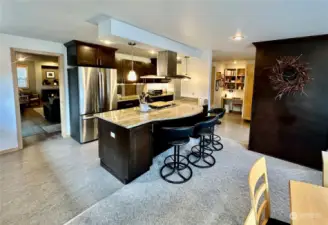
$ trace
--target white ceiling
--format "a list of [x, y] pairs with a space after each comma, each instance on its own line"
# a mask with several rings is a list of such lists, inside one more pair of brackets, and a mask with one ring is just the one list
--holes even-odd
[[[327, 11], [328, 1], [322, 0], [105, 0], [42, 0], [1, 0], [0, 17], [0, 32], [29, 37], [60, 42], [66, 42], [73, 39], [93, 42], [97, 42], [97, 27], [87, 21], [99, 15], [110, 16], [136, 26], [197, 48], [214, 50], [213, 55], [214, 60], [250, 59], [255, 57], [255, 50], [251, 43], [253, 42], [328, 33], [328, 15]], [[242, 42], [234, 42], [228, 38], [240, 30], [246, 37]], [[140, 51], [140, 54], [151, 55], [144, 51]]]

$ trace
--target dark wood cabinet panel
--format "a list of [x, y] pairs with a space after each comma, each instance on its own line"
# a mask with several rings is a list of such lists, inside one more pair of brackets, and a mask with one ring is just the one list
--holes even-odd
[[173, 101], [173, 95], [168, 95], [166, 96], [161, 96], [155, 97], [151, 97], [151, 99], [153, 102], [162, 101], [166, 102], [169, 101]]
[[116, 68], [115, 57], [115, 51], [118, 49], [103, 46], [74, 40], [64, 44], [67, 48], [67, 57], [68, 65], [73, 66], [89, 66], [93, 67], [112, 68]]
[[116, 68], [115, 57], [115, 50], [114, 52], [112, 48], [105, 48], [101, 47], [103, 48], [98, 48], [98, 54], [99, 64], [104, 67], [115, 68]]
[[[139, 77], [146, 75], [156, 75], [157, 73], [156, 59], [154, 63], [153, 64], [154, 59], [153, 61], [152, 59], [152, 63], [147, 63], [136, 61], [134, 61], [134, 69], [137, 75], [137, 81], [133, 81], [133, 82], [127, 80], [127, 78], [128, 74], [132, 68], [132, 62], [133, 61], [124, 59], [116, 62], [117, 67], [118, 83], [130, 83], [141, 82], [145, 83], [149, 80], [142, 79]], [[152, 84], [155, 81], [151, 81]], [[157, 82], [159, 82], [158, 79]]]
[[157, 58], [151, 58], [151, 64], [149, 64], [149, 70], [148, 68], [149, 72], [148, 70], [149, 73], [147, 74], [156, 75], [157, 75]]
[[97, 65], [97, 59], [98, 61], [97, 54], [98, 49], [97, 48], [93, 46], [83, 45], [78, 45], [77, 48], [77, 64], [80, 65], [92, 66]]
[[131, 101], [126, 101], [118, 102], [117, 107], [118, 111], [120, 109], [132, 108], [133, 107], [139, 106], [139, 100], [129, 100]]
[[[129, 129], [124, 128], [104, 120], [100, 119], [98, 120], [99, 134], [99, 155], [101, 162], [101, 166], [103, 167], [125, 184], [129, 183], [137, 177], [148, 171], [152, 163], [152, 147], [151, 124], [148, 124]], [[115, 133], [115, 138], [111, 137], [111, 133]]]

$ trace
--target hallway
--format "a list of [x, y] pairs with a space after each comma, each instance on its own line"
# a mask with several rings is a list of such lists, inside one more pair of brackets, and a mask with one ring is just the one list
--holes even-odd
[[222, 119], [221, 120], [222, 124], [217, 127], [217, 132], [218, 132], [220, 136], [231, 139], [241, 144], [247, 149], [248, 147], [250, 128], [250, 122], [246, 121], [242, 119], [241, 114], [235, 113], [226, 113]]

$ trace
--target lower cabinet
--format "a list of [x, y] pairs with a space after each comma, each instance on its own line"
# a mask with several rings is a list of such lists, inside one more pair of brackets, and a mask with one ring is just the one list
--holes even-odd
[[133, 107], [139, 106], [139, 100], [132, 100], [128, 101], [124, 101], [118, 102], [117, 107], [118, 111], [120, 109], [132, 108]]
[[151, 97], [151, 99], [153, 102], [162, 101], [166, 102], [169, 101], [173, 101], [173, 95], [169, 95], [167, 96], [161, 96], [155, 97]]

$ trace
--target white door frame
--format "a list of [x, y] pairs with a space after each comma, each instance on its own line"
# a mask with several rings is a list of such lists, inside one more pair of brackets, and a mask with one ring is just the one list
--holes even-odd
[[18, 144], [18, 150], [23, 149], [23, 139], [22, 134], [21, 119], [19, 99], [19, 94], [17, 77], [16, 62], [16, 52], [28, 53], [58, 57], [59, 79], [59, 87], [60, 103], [61, 125], [61, 134], [63, 137], [67, 137], [66, 125], [67, 121], [66, 114], [66, 104], [65, 91], [64, 60], [64, 55], [56, 53], [39, 51], [25, 49], [15, 48], [10, 48], [11, 60], [12, 73], [13, 77], [14, 92], [16, 119], [17, 138]]

